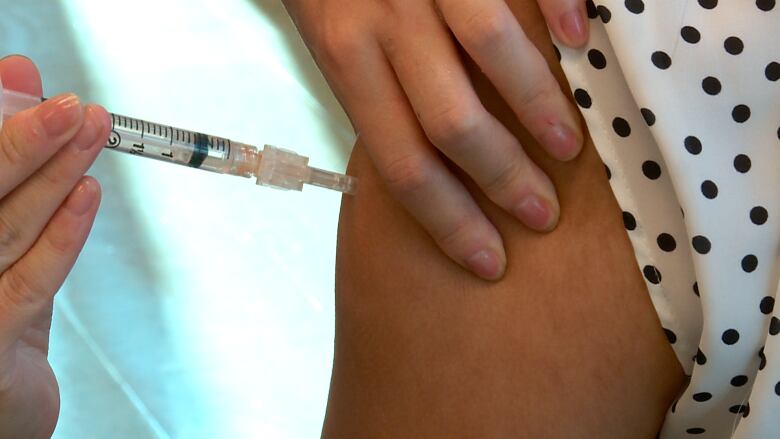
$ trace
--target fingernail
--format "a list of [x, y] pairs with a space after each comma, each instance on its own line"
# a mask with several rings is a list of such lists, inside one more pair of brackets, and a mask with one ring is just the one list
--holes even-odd
[[491, 250], [481, 250], [466, 259], [467, 266], [479, 277], [489, 280], [497, 280], [503, 275], [504, 269], [502, 260]]
[[52, 137], [56, 137], [62, 135], [70, 129], [77, 123], [81, 110], [80, 99], [75, 95], [69, 93], [47, 101], [42, 104], [39, 110], [39, 117], [47, 134]]
[[101, 121], [97, 120], [97, 111], [93, 106], [89, 106], [85, 109], [84, 122], [81, 128], [71, 141], [71, 144], [81, 151], [86, 150], [95, 145], [98, 137], [103, 130], [103, 126]]
[[560, 19], [561, 28], [569, 40], [570, 44], [576, 47], [585, 44], [587, 38], [585, 26], [585, 21], [580, 10], [577, 8], [562, 15]]
[[516, 207], [514, 213], [516, 217], [529, 227], [535, 230], [542, 231], [549, 231], [554, 225], [555, 216], [554, 216], [551, 208], [537, 196], [532, 194], [525, 197]]
[[82, 181], [70, 195], [66, 204], [66, 208], [73, 214], [79, 216], [85, 214], [90, 208], [93, 205], [97, 191], [94, 181], [88, 179]]
[[542, 141], [552, 156], [560, 160], [566, 161], [572, 159], [578, 155], [579, 151], [579, 146], [577, 136], [574, 130], [564, 125], [560, 124], [552, 127], [543, 135]]

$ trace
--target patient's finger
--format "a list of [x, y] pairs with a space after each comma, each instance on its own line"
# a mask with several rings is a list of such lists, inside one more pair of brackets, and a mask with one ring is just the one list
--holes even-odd
[[583, 139], [578, 113], [564, 94], [537, 48], [532, 44], [508, 7], [504, 0], [439, 0], [440, 8], [445, 19], [462, 45], [495, 86], [525, 127], [551, 156], [560, 160], [573, 159], [581, 150]]
[[420, 16], [406, 24], [398, 37], [383, 46], [424, 130], [433, 144], [471, 177], [490, 199], [534, 230], [543, 231], [550, 230], [557, 222], [559, 208], [554, 187], [546, 175], [526, 154], [517, 139], [483, 106], [476, 93], [447, 30], [431, 9], [429, 17]]
[[586, 44], [588, 40], [589, 27], [586, 15], [585, 0], [538, 0], [539, 7], [542, 11], [548, 26], [559, 40], [571, 47], [576, 48], [580, 47]]
[[486, 218], [462, 183], [449, 171], [424, 134], [396, 77], [378, 47], [369, 47], [362, 53], [352, 53], [361, 61], [361, 65], [343, 73], [331, 83], [350, 116], [375, 166], [393, 194], [422, 225], [451, 259], [483, 278], [496, 279], [504, 275], [505, 255], [501, 238], [495, 228]]

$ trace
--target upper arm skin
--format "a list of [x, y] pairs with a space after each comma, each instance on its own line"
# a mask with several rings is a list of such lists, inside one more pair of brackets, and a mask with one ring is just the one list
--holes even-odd
[[[660, 326], [636, 262], [602, 164], [589, 140], [580, 158], [567, 164], [550, 160], [516, 122], [507, 107], [471, 65], [476, 86], [486, 106], [506, 124], [555, 183], [562, 207], [560, 225], [550, 234], [533, 233], [492, 204], [470, 185], [473, 194], [504, 238], [508, 263], [505, 278], [493, 284], [476, 278], [445, 257], [430, 238], [389, 194], [359, 143], [354, 150], [348, 171], [360, 179], [358, 195], [344, 198], [340, 220], [337, 260], [335, 358], [331, 390], [323, 433], [326, 438], [454, 438], [458, 437], [597, 438], [655, 437], [667, 409], [682, 386], [683, 372]], [[561, 84], [567, 89], [539, 11], [532, 0], [508, 1], [531, 39], [540, 47]]]

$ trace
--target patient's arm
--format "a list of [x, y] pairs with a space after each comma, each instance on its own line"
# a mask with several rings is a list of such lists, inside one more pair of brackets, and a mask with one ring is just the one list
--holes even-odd
[[[547, 235], [530, 232], [474, 191], [474, 195], [503, 236], [509, 263], [505, 278], [497, 283], [482, 282], [445, 257], [427, 235], [388, 194], [360, 145], [355, 148], [348, 172], [361, 179], [358, 195], [344, 198], [338, 241], [335, 363], [323, 436], [327, 438], [506, 438], [630, 438], [655, 437], [666, 410], [682, 386], [683, 373], [660, 327], [622, 224], [621, 213], [608, 186], [604, 169], [590, 141], [579, 160], [568, 164], [549, 161], [518, 124], [482, 78], [475, 74], [474, 80], [486, 105], [515, 133], [556, 184], [563, 209], [559, 227]], [[552, 65], [556, 61], [541, 17], [533, 0], [509, 1], [525, 29]], [[559, 67], [555, 66], [559, 81], [563, 80]]]

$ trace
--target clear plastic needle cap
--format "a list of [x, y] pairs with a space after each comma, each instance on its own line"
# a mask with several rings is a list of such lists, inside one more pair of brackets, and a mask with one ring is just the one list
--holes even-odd
[[301, 191], [304, 184], [309, 184], [349, 194], [354, 194], [356, 190], [356, 179], [353, 177], [308, 166], [309, 158], [299, 155], [292, 151], [269, 145], [265, 145], [260, 158], [258, 168], [256, 173], [258, 185], [268, 186], [280, 189]]

